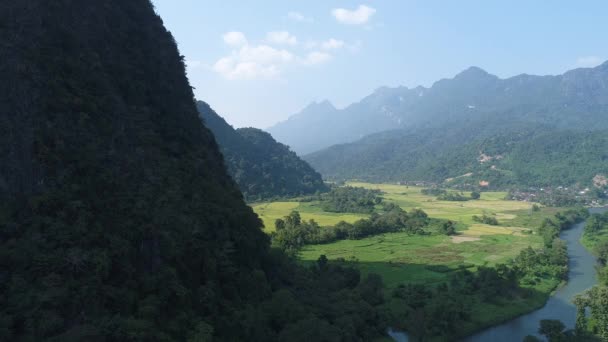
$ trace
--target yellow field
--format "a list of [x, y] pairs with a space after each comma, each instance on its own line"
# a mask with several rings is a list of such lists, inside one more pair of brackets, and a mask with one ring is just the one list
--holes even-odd
[[505, 200], [506, 192], [482, 192], [480, 200], [474, 200], [462, 202], [454, 201], [443, 201], [437, 200], [435, 196], [428, 196], [421, 193], [422, 187], [385, 184], [376, 184], [356, 182], [351, 182], [347, 185], [381, 190], [385, 193], [384, 197], [386, 201], [394, 202], [405, 210], [416, 208], [423, 209], [430, 217], [448, 219], [471, 225], [475, 223], [472, 218], [473, 215], [494, 214], [501, 223], [506, 223], [517, 218], [517, 215], [513, 212], [531, 210], [531, 204], [524, 202]]
[[[437, 200], [435, 196], [428, 196], [421, 193], [422, 187], [385, 184], [376, 184], [357, 182], [350, 182], [348, 185], [384, 191], [385, 202], [394, 202], [405, 210], [416, 208], [422, 209], [431, 217], [453, 220], [466, 225], [467, 229], [460, 232], [464, 236], [476, 237], [490, 235], [510, 235], [523, 236], [522, 231], [529, 230], [521, 225], [521, 220], [528, 216], [531, 208], [531, 204], [524, 202], [505, 200], [506, 192], [481, 192], [481, 199], [462, 202]], [[318, 202], [279, 201], [253, 204], [252, 207], [265, 224], [265, 231], [270, 232], [274, 230], [274, 221], [287, 215], [294, 210], [298, 210], [304, 220], [313, 219], [322, 226], [330, 226], [342, 221], [352, 223], [357, 220], [369, 216], [364, 214], [336, 213], [325, 212], [319, 207]], [[493, 226], [474, 222], [471, 216], [476, 215], [480, 216], [484, 214], [496, 215], [496, 217], [502, 226]]]
[[290, 213], [291, 211], [296, 210], [300, 213], [302, 219], [307, 220], [314, 219], [320, 226], [331, 226], [336, 224], [341, 221], [352, 223], [362, 218], [368, 217], [369, 215], [362, 214], [340, 213], [331, 213], [322, 211], [315, 202], [268, 202], [251, 205], [254, 210], [262, 220], [264, 224], [266, 233], [274, 231], [274, 223], [277, 218], [282, 218]]

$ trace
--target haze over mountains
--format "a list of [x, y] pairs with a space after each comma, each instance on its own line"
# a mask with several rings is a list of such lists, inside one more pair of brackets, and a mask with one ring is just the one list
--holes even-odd
[[594, 68], [572, 70], [558, 76], [536, 76], [524, 74], [506, 79], [501, 79], [477, 67], [471, 67], [452, 78], [438, 81], [429, 88], [421, 87], [410, 89], [405, 87], [391, 88], [381, 88], [359, 102], [339, 110], [326, 102], [311, 105], [301, 112], [267, 130], [279, 141], [284, 143], [300, 154], [307, 154], [335, 144], [352, 142], [367, 135], [392, 129], [414, 129], [438, 127], [450, 124], [459, 125], [484, 119], [517, 121], [544, 124], [557, 128], [595, 129], [608, 127], [608, 122], [605, 115], [608, 111], [608, 62]]

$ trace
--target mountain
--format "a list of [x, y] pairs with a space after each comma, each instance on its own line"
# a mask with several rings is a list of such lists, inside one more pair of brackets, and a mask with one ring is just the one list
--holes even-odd
[[560, 129], [553, 126], [524, 122], [513, 122], [508, 119], [481, 120], [464, 124], [414, 130], [397, 130], [373, 134], [353, 143], [334, 146], [304, 157], [327, 178], [333, 180], [357, 179], [378, 182], [425, 181], [449, 186], [486, 187], [492, 189], [504, 189], [514, 187], [531, 186], [535, 187], [579, 184], [589, 186], [593, 185], [593, 178], [598, 175], [608, 175], [608, 130], [589, 131]]
[[269, 239], [261, 230], [261, 221], [244, 201], [241, 193], [227, 172], [213, 134], [201, 122], [177, 45], [148, 0], [29, 0], [0, 1], [0, 10], [0, 171], [0, 341], [248, 341], [372, 340], [386, 331], [386, 325], [375, 306], [379, 299], [365, 295], [383, 291], [352, 269], [321, 263], [304, 268], [269, 246]]
[[[366, 135], [393, 129], [407, 129], [436, 127], [488, 118], [501, 118], [507, 116], [512, 120], [543, 124], [557, 125], [561, 128], [578, 128], [587, 129], [608, 128], [608, 122], [605, 118], [608, 111], [608, 62], [594, 68], [576, 69], [557, 76], [533, 76], [524, 74], [502, 80], [477, 67], [471, 67], [452, 78], [438, 81], [429, 88], [421, 87], [410, 89], [405, 87], [391, 88], [381, 88], [359, 102], [340, 110], [317, 109], [313, 106], [268, 129], [277, 140], [289, 145], [298, 153], [306, 154], [337, 144], [352, 142]], [[315, 137], [331, 137], [316, 141]]]
[[328, 100], [320, 103], [312, 103], [298, 113], [291, 116], [285, 121], [279, 123], [267, 129], [277, 140], [288, 145], [298, 154], [303, 155], [317, 151], [332, 145], [355, 141], [369, 134], [402, 127], [402, 123], [393, 110], [396, 105], [395, 100], [404, 101], [403, 95], [410, 95], [407, 88], [398, 88], [394, 89], [385, 87], [379, 89], [371, 95], [361, 101], [341, 110], [336, 109]]
[[320, 175], [286, 146], [275, 141], [271, 135], [261, 130], [253, 128], [247, 128], [233, 129], [225, 120], [212, 110], [208, 104], [198, 100], [197, 108], [205, 124], [214, 134], [225, 160], [230, 174], [248, 200], [259, 200], [280, 197], [290, 197], [311, 194], [328, 190]]

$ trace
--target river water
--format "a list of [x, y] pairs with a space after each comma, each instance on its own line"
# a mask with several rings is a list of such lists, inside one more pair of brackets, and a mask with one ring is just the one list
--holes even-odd
[[[557, 319], [562, 321], [569, 330], [574, 328], [576, 316], [576, 308], [572, 302], [573, 297], [595, 285], [597, 281], [595, 268], [596, 258], [586, 250], [579, 241], [584, 229], [585, 222], [575, 225], [569, 229], [562, 231], [560, 238], [566, 241], [568, 247], [569, 261], [569, 278], [567, 283], [556, 291], [542, 308], [496, 326], [488, 328], [463, 340], [465, 342], [521, 342], [526, 335], [537, 335], [540, 319]], [[390, 330], [389, 334], [396, 342], [408, 342], [408, 337], [406, 333]], [[591, 208], [590, 213], [600, 213], [608, 210], [607, 208]]]

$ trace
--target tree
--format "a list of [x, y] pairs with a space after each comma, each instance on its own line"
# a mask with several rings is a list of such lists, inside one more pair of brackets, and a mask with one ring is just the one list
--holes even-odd
[[291, 197], [305, 195], [313, 195], [317, 192], [325, 192], [329, 190], [322, 180], [321, 175], [286, 146], [276, 141], [270, 134], [256, 128], [244, 128], [234, 129], [205, 102], [197, 101], [197, 108], [204, 125], [212, 131], [223, 155], [229, 173], [236, 182], [247, 200], [252, 201], [284, 197]]
[[371, 273], [359, 284], [359, 290], [363, 299], [370, 304], [375, 306], [384, 303], [384, 293], [383, 289], [384, 287], [382, 279], [379, 275]]
[[594, 214], [590, 216], [585, 225], [585, 234], [593, 234], [598, 232], [602, 229], [603, 223], [603, 219], [601, 215], [597, 214]]
[[320, 255], [317, 261], [317, 265], [320, 271], [324, 271], [327, 267], [328, 260], [326, 256], [326, 255], [322, 254], [324, 255]]
[[587, 298], [579, 295], [574, 298], [573, 302], [577, 309], [576, 321], [575, 326], [575, 331], [577, 335], [582, 335], [586, 332], [587, 328], [586, 307], [588, 306], [588, 302]]
[[538, 332], [542, 335], [546, 336], [549, 342], [560, 342], [565, 340], [565, 333], [564, 335], [565, 325], [561, 321], [557, 320], [553, 320], [545, 319], [546, 320], [541, 320], [540, 325]]
[[479, 192], [475, 191], [473, 191], [472, 193], [471, 191], [470, 197], [475, 200], [480, 199], [481, 194]]
[[190, 339], [189, 338], [188, 342], [209, 342], [213, 341], [213, 336], [214, 328], [210, 325], [207, 323], [203, 321], [198, 324], [194, 333]]
[[591, 310], [591, 318], [597, 322], [596, 327], [598, 335], [602, 338], [603, 341], [608, 341], [608, 287], [602, 286], [596, 286], [587, 292], [589, 300], [588, 299], [588, 304]]
[[598, 261], [601, 265], [606, 266], [608, 262], [608, 240], [604, 240], [597, 245], [595, 249]]
[[456, 233], [455, 224], [453, 221], [449, 220], [447, 222], [443, 222], [440, 227], [440, 232], [443, 234], [450, 236], [455, 234]]

